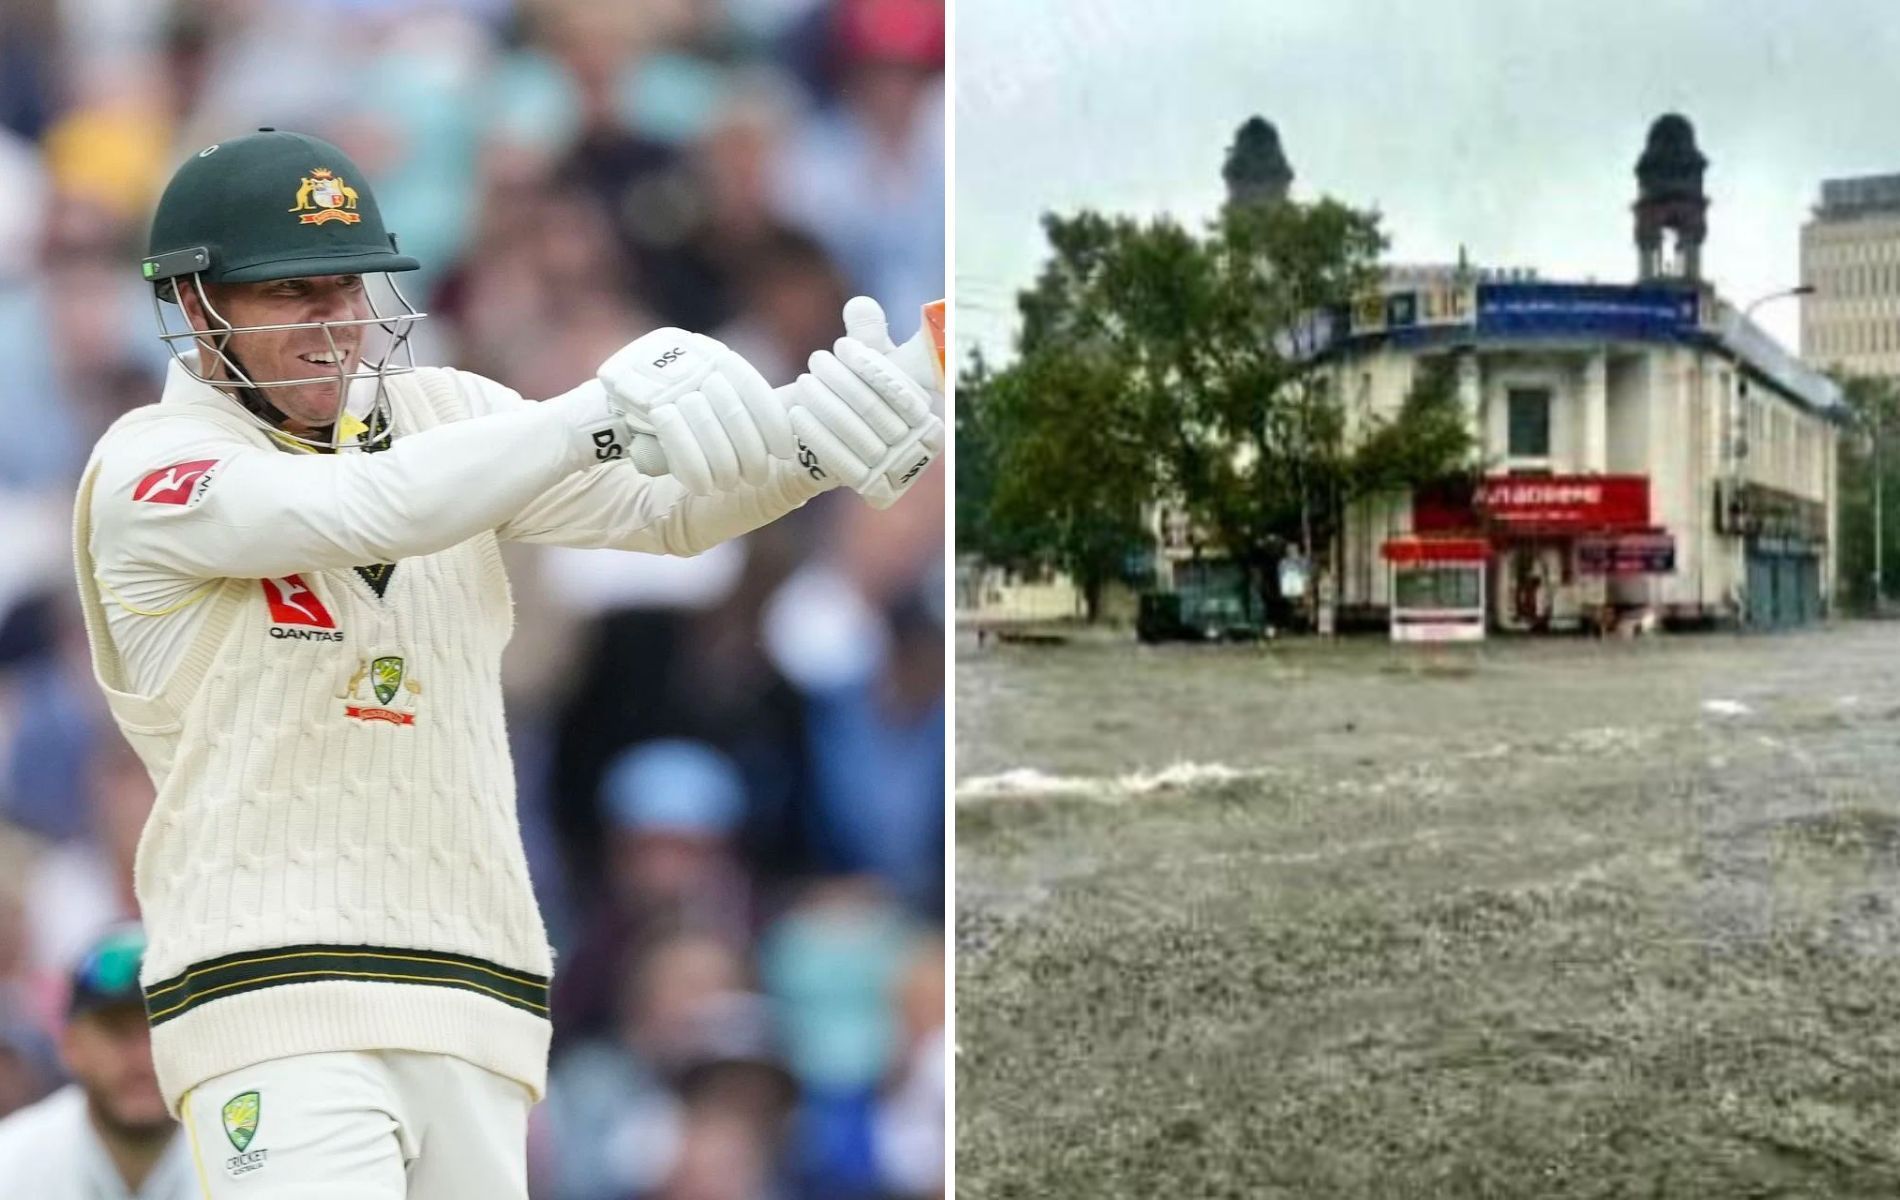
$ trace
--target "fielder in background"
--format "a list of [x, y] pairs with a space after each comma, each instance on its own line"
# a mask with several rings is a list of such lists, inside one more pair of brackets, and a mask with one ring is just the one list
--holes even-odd
[[180, 1128], [167, 1112], [153, 1070], [147, 1021], [138, 979], [145, 938], [135, 926], [109, 931], [87, 951], [72, 975], [67, 1021], [60, 1038], [61, 1061], [73, 1081], [43, 1100], [0, 1121], [0, 1194], [38, 1200], [195, 1200], [200, 1195]]
[[387, 275], [417, 268], [384, 227], [370, 183], [335, 145], [268, 128], [200, 150], [178, 170], [160, 200], [143, 269], [174, 362], [160, 403], [133, 410], [100, 439], [75, 504], [75, 554], [95, 672], [115, 718], [158, 786], [135, 869], [150, 949], [142, 972], [159, 1087], [189, 1131], [196, 1171], [207, 1196], [522, 1200], [527, 1115], [546, 1084], [550, 950], [531, 889], [517, 817], [499, 670], [514, 611], [497, 544], [506, 539], [690, 556], [770, 522], [841, 482], [880, 507], [899, 499], [942, 449], [941, 376], [917, 379], [919, 354], [894, 346], [875, 303], [853, 301], [848, 336], [811, 356], [809, 372], [776, 393], [745, 360], [712, 338], [672, 328], [650, 332], [613, 355], [580, 388], [537, 402], [466, 371], [414, 366], [407, 349], [417, 313]]

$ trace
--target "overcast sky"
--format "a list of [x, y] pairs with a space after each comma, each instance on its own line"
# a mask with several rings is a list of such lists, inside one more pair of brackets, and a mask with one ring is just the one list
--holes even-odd
[[[1651, 120], [1671, 109], [1690, 117], [1709, 166], [1704, 274], [1737, 303], [1798, 282], [1800, 229], [1825, 177], [1900, 171], [1900, 3], [1890, 0], [1103, 0], [1043, 4], [1011, 0], [960, 0], [956, 7], [956, 287], [959, 348], [1006, 356], [1014, 329], [1014, 292], [1032, 279], [1043, 256], [1039, 214], [1087, 207], [1136, 215], [1167, 213], [1198, 226], [1223, 199], [1220, 167], [1236, 126], [1256, 112], [1276, 123], [1302, 200], [1327, 195], [1381, 211], [1395, 262], [1453, 261], [1462, 242], [1479, 266], [1533, 266], [1547, 279], [1631, 280], [1633, 169]], [[1799, 307], [1790, 300], [1762, 307], [1757, 319], [1794, 347]]]

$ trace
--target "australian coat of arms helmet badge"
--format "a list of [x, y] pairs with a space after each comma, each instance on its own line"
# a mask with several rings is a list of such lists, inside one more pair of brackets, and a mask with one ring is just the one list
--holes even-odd
[[307, 176], [301, 177], [295, 204], [289, 211], [300, 214], [300, 223], [317, 224], [338, 220], [354, 224], [361, 218], [354, 210], [358, 202], [358, 192], [326, 167], [317, 167]]

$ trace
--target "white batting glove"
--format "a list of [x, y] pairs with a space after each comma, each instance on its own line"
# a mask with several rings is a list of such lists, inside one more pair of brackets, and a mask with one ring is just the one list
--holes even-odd
[[599, 369], [597, 378], [633, 436], [633, 457], [642, 470], [641, 447], [657, 444], [660, 473], [672, 474], [690, 493], [709, 494], [767, 482], [773, 457], [791, 459], [798, 454], [785, 406], [754, 367], [714, 338], [674, 328], [663, 328], [646, 334], [614, 354]]
[[942, 452], [945, 442], [944, 424], [933, 408], [933, 394], [941, 404], [941, 391], [933, 393], [897, 364], [882, 309], [862, 296], [845, 307], [848, 336], [838, 340], [831, 351], [818, 351], [809, 358], [810, 371], [787, 390], [791, 426], [802, 448], [808, 449], [807, 468], [825, 475], [860, 493], [873, 508], [887, 508], [903, 495]]

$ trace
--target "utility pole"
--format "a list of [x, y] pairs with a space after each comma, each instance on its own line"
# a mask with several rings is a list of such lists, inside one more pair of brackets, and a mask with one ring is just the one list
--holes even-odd
[[1874, 541], [1873, 607], [1876, 617], [1884, 611], [1884, 479], [1882, 463], [1882, 439], [1887, 386], [1883, 383], [1873, 397], [1873, 419], [1872, 442]]

